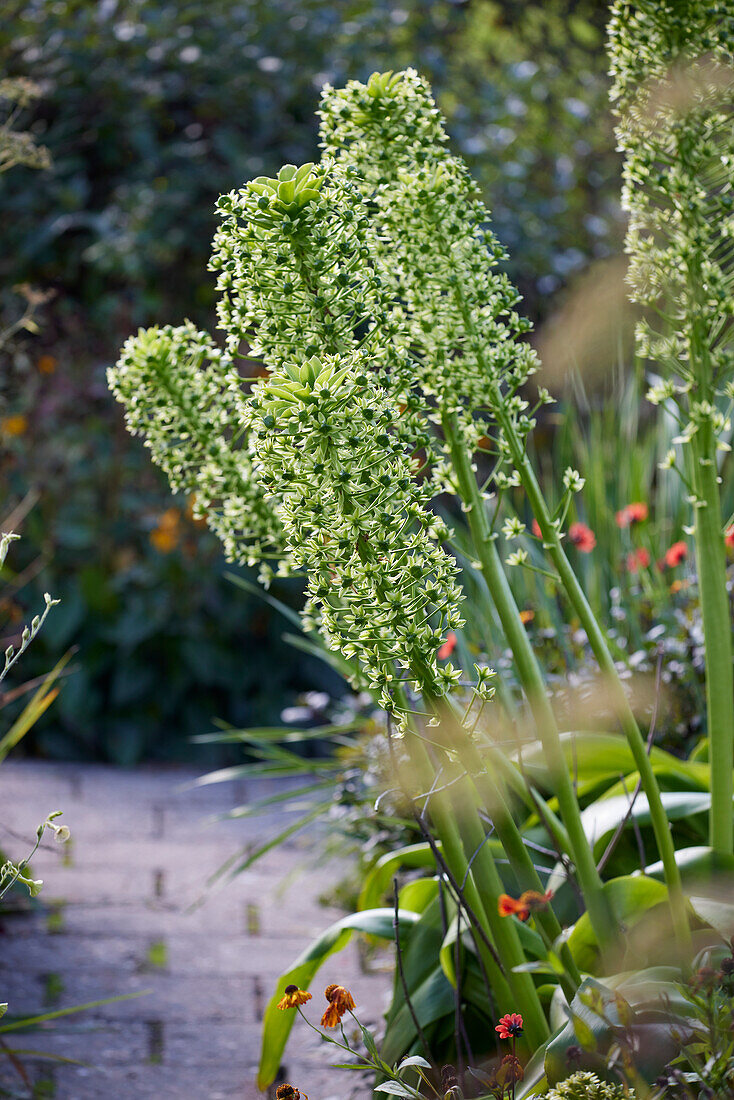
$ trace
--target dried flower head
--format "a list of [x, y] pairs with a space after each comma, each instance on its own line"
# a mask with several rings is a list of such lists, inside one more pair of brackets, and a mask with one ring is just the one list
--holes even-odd
[[302, 1093], [295, 1087], [287, 1083], [283, 1083], [276, 1088], [276, 1096], [277, 1100], [308, 1100], [308, 1096]]
[[336, 1027], [347, 1012], [355, 1009], [355, 1003], [351, 993], [344, 987], [337, 984], [330, 984], [325, 991], [325, 996], [329, 1004], [322, 1018], [321, 1025], [328, 1028]]

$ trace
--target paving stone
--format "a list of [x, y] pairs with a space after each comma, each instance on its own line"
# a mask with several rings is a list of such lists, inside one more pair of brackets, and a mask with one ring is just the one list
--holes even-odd
[[[260, 1047], [260, 1021], [278, 975], [341, 913], [318, 903], [345, 871], [345, 862], [324, 866], [319, 857], [317, 826], [272, 852], [230, 883], [207, 890], [206, 882], [233, 853], [263, 842], [288, 820], [278, 807], [260, 818], [214, 821], [231, 807], [284, 790], [280, 779], [192, 787], [196, 774], [189, 768], [148, 768], [126, 773], [111, 767], [6, 762], [0, 774], [0, 847], [24, 855], [24, 843], [51, 809], [62, 809], [74, 836], [71, 850], [46, 842], [33, 860], [33, 874], [44, 879], [43, 905], [0, 917], [0, 990], [14, 1013], [48, 1010], [149, 990], [147, 996], [111, 1003], [62, 1019], [23, 1040], [23, 1045], [89, 1064], [78, 1067], [25, 1060], [31, 1080], [53, 1077], [56, 1100], [184, 1100], [255, 1100], [259, 1095], [254, 1083]], [[328, 1069], [332, 1052], [304, 1027], [295, 1029], [283, 1062], [290, 1079], [317, 1100], [369, 1096], [369, 1084], [356, 1074]], [[362, 1020], [377, 1025], [390, 993], [389, 967], [367, 972], [355, 943], [324, 967], [324, 984], [335, 979], [354, 988]], [[0, 1059], [0, 1085], [18, 1084], [7, 1062]], [[322, 1007], [316, 993], [310, 1015], [317, 1021]]]

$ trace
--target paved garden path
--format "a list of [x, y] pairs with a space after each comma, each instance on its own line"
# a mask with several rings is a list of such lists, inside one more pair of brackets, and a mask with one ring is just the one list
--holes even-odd
[[[0, 847], [19, 858], [47, 812], [61, 808], [74, 838], [67, 854], [57, 844], [45, 844], [33, 861], [34, 876], [44, 878], [43, 904], [33, 912], [0, 916], [0, 1000], [9, 1001], [13, 1014], [38, 1012], [149, 989], [147, 996], [115, 1003], [58, 1021], [52, 1030], [25, 1036], [13, 1046], [54, 1052], [87, 1064], [50, 1066], [23, 1058], [30, 1080], [52, 1082], [36, 1095], [71, 1100], [251, 1100], [261, 1096], [254, 1083], [260, 1045], [260, 1017], [279, 973], [340, 913], [322, 907], [318, 900], [345, 869], [318, 865], [314, 832], [295, 837], [224, 888], [209, 892], [193, 912], [208, 877], [240, 846], [256, 842], [285, 824], [275, 811], [265, 818], [212, 822], [213, 816], [273, 789], [271, 781], [224, 784], [191, 790], [195, 772], [148, 768], [130, 772], [101, 766], [6, 762], [0, 770]], [[284, 1059], [283, 1076], [315, 1100], [369, 1096], [369, 1087], [352, 1072], [330, 1070], [328, 1049], [299, 1021]], [[366, 1022], [377, 1023], [390, 988], [386, 972], [365, 972], [355, 943], [328, 963], [315, 982], [312, 1018], [322, 1011], [320, 992], [328, 982], [337, 981], [352, 988]], [[18, 1086], [19, 1080], [5, 1058], [0, 1060], [0, 1084]]]

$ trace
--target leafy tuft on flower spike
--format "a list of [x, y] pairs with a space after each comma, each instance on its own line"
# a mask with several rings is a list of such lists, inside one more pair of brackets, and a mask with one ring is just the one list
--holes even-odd
[[[218, 272], [219, 318], [234, 353], [245, 342], [249, 354], [275, 367], [323, 352], [339, 356], [365, 345], [378, 345], [371, 337], [375, 316], [384, 313], [385, 289], [372, 264], [369, 243], [374, 233], [368, 211], [349, 173], [307, 163], [299, 168], [287, 164], [276, 179], [258, 177], [241, 190], [221, 197], [218, 204], [221, 219], [210, 267]], [[381, 346], [386, 332], [381, 331]]]
[[272, 374], [257, 384], [252, 401], [263, 427], [251, 433], [258, 471], [267, 489], [279, 498], [286, 543], [296, 564], [307, 571], [309, 602], [306, 619], [318, 625], [330, 648], [359, 661], [370, 687], [380, 692], [382, 705], [394, 710], [390, 690], [407, 678], [432, 695], [444, 695], [458, 675], [450, 665], [438, 668], [436, 654], [448, 631], [460, 625], [458, 606], [462, 595], [456, 583], [456, 565], [439, 544], [449, 534], [444, 524], [426, 506], [432, 490], [414, 480], [419, 464], [396, 431], [401, 416], [388, 395], [375, 384], [363, 357], [336, 358], [324, 356]]

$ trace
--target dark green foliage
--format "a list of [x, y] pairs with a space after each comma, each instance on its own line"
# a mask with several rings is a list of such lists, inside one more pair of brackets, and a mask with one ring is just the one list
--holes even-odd
[[[35, 647], [25, 671], [30, 675], [49, 668], [65, 645], [81, 646], [54, 712], [39, 728], [37, 750], [124, 760], [185, 753], [185, 734], [207, 730], [215, 714], [241, 725], [274, 721], [296, 690], [324, 686], [322, 667], [278, 642], [283, 625], [221, 579], [222, 561], [214, 541], [182, 521], [170, 554], [152, 546], [149, 537], [172, 502], [138, 442], [124, 437], [121, 415], [103, 389], [102, 373], [131, 329], [152, 320], [179, 324], [186, 313], [213, 328], [214, 277], [206, 272], [218, 196], [283, 163], [318, 159], [315, 111], [322, 85], [414, 64], [434, 83], [454, 140], [483, 184], [499, 237], [513, 252], [513, 271], [534, 310], [547, 311], [546, 295], [578, 262], [608, 248], [608, 233], [588, 217], [613, 215], [618, 187], [617, 156], [600, 151], [609, 144], [603, 46], [604, 5], [590, 1], [513, 6], [480, 0], [229, 0], [175, 4], [167, 0], [7, 0], [0, 25], [0, 73], [34, 78], [42, 97], [18, 122], [49, 149], [53, 164], [41, 172], [17, 166], [0, 181], [3, 220], [0, 277], [3, 294], [23, 280], [57, 295], [36, 312], [41, 332], [13, 350], [13, 362], [1, 364], [0, 419], [26, 417], [26, 430], [12, 437], [3, 457], [4, 516], [32, 489], [40, 498], [20, 529], [27, 561], [43, 561], [44, 574], [16, 594], [22, 609], [33, 606], [42, 587], [63, 598], [54, 625]], [[6, 325], [24, 312], [16, 297], [0, 306]]]
[[[280, 641], [285, 622], [265, 604], [238, 592], [224, 577], [219, 541], [188, 519], [186, 498], [172, 501], [142, 446], [130, 447], [122, 422], [111, 432], [103, 379], [90, 383], [59, 365], [52, 374], [40, 375], [32, 362], [16, 381], [29, 398], [27, 434], [6, 441], [0, 475], [15, 500], [29, 483], [37, 486], [38, 500], [18, 529], [25, 535], [11, 564], [18, 573], [29, 567], [30, 582], [14, 595], [10, 572], [2, 612], [3, 634], [9, 634], [22, 609], [43, 606], [43, 590], [56, 594], [61, 601], [28, 654], [19, 677], [27, 679], [48, 669], [69, 646], [79, 647], [55, 705], [27, 741], [42, 753], [133, 762], [142, 757], [180, 757], [192, 753], [186, 737], [209, 730], [217, 715], [242, 725], [274, 723], [295, 692], [309, 688], [335, 690], [339, 682], [321, 663], [289, 648]], [[197, 761], [222, 759], [222, 750], [198, 750]], [[298, 590], [284, 589], [286, 599], [299, 600]]]
[[545, 296], [591, 255], [608, 250], [618, 192], [617, 161], [610, 148], [602, 26], [605, 6], [590, 1], [512, 6], [487, 1], [362, 0], [225, 0], [221, 3], [112, 0], [93, 5], [84, 0], [9, 0], [0, 29], [0, 70], [40, 80], [45, 94], [34, 126], [53, 154], [54, 170], [43, 178], [19, 171], [5, 185], [3, 207], [10, 211], [1, 274], [55, 282], [92, 309], [92, 321], [130, 326], [153, 318], [179, 322], [178, 301], [208, 306], [213, 288], [201, 276], [214, 226], [214, 204], [219, 194], [286, 161], [299, 163], [316, 157], [315, 109], [321, 84], [366, 77], [372, 70], [416, 65], [434, 85], [458, 146], [485, 187], [499, 236], [512, 255], [524, 287]]

